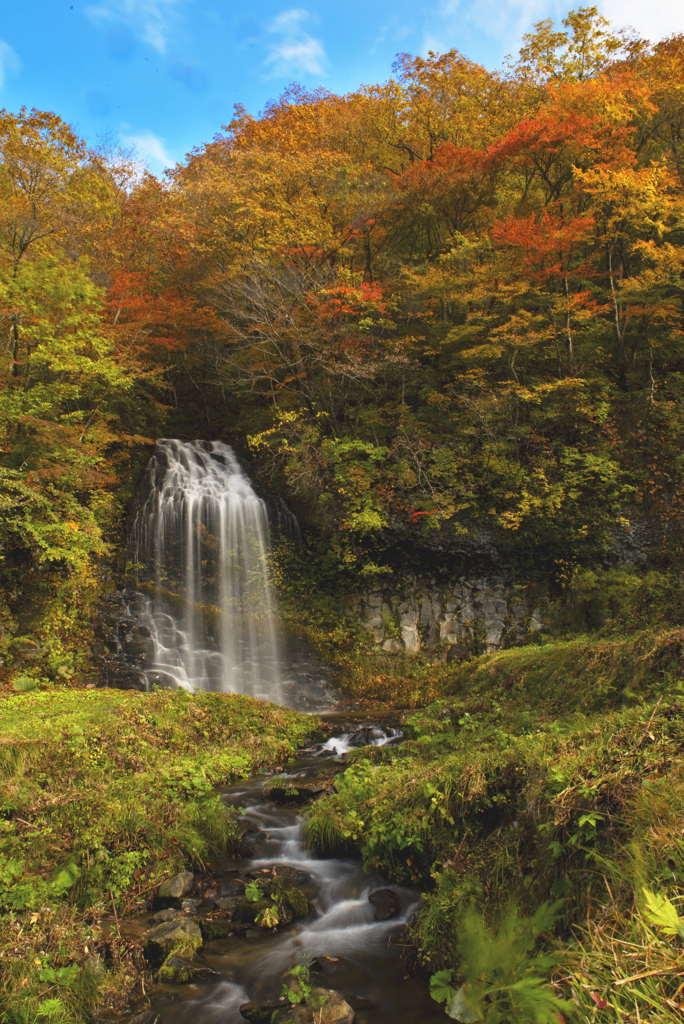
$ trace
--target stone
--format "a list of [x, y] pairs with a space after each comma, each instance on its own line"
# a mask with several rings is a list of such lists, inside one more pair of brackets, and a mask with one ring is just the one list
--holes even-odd
[[282, 999], [262, 1003], [254, 1001], [243, 1004], [239, 1008], [242, 1016], [253, 1024], [354, 1024], [355, 1014], [351, 1006], [335, 991], [315, 988], [311, 991], [316, 1007], [303, 1004], [291, 1006]]
[[309, 968], [312, 973], [321, 973], [325, 975], [337, 975], [349, 972], [354, 969], [354, 965], [344, 958], [335, 956], [318, 956], [313, 958]]
[[194, 882], [194, 874], [188, 871], [183, 871], [178, 874], [162, 882], [157, 891], [157, 896], [161, 898], [180, 898], [186, 896], [192, 889]]
[[194, 968], [191, 960], [176, 954], [172, 954], [166, 958], [158, 972], [157, 979], [159, 983], [174, 984], [183, 984], [192, 981], [194, 974]]
[[258, 1001], [251, 1001], [241, 1004], [239, 1008], [239, 1012], [245, 1019], [253, 1024], [273, 1024], [277, 1017], [286, 1007], [284, 1006], [285, 1000], [281, 999], [263, 1003]]
[[390, 638], [381, 643], [382, 650], [388, 653], [399, 653], [403, 648], [402, 642], [394, 638]]
[[273, 869], [272, 873], [277, 877], [282, 878], [294, 885], [298, 885], [310, 881], [311, 877], [310, 873], [301, 870], [288, 865], [276, 865]]
[[218, 888], [218, 897], [227, 897], [244, 893], [247, 884], [243, 879], [235, 878]]
[[200, 918], [198, 924], [202, 938], [207, 941], [218, 939], [226, 938], [235, 932], [245, 931], [249, 924], [249, 922], [243, 926], [237, 925], [230, 919]]
[[180, 948], [186, 951], [195, 951], [202, 943], [202, 935], [199, 925], [193, 920], [181, 916], [170, 921], [164, 922], [158, 925], [146, 935], [145, 949], [156, 961], [163, 960], [171, 953]]
[[181, 911], [186, 914], [195, 914], [198, 904], [202, 901], [194, 899], [183, 899], [181, 905]]
[[227, 913], [232, 914], [242, 900], [242, 895], [239, 893], [229, 897], [217, 897], [214, 901], [214, 905]]
[[160, 923], [170, 921], [177, 917], [181, 916], [181, 911], [176, 908], [168, 908], [160, 911], [153, 915], [153, 922]]
[[374, 919], [377, 921], [383, 921], [390, 920], [398, 916], [401, 911], [401, 907], [400, 902], [394, 890], [386, 887], [385, 889], [377, 890], [370, 894], [368, 899], [374, 909]]

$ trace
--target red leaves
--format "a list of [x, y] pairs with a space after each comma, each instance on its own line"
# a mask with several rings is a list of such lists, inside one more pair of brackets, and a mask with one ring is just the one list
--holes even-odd
[[590, 997], [595, 1003], [598, 1009], [606, 1009], [609, 1005], [605, 997], [600, 996], [598, 992], [591, 992]]
[[[526, 217], [511, 216], [505, 221], [494, 222], [491, 229], [491, 238], [501, 247], [510, 247], [517, 250], [516, 259], [523, 258], [519, 268], [538, 281], [565, 277], [568, 273], [579, 245], [586, 241], [594, 224], [593, 216], [586, 215], [567, 220], [559, 213], [548, 209], [543, 209], [540, 216], [532, 214]], [[586, 273], [586, 267], [574, 265], [574, 273]]]

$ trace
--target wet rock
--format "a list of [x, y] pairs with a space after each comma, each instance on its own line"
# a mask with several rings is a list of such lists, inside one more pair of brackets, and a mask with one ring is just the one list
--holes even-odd
[[249, 927], [249, 923], [243, 924], [224, 918], [201, 918], [198, 922], [199, 929], [204, 940], [208, 941], [225, 938], [236, 932], [243, 932]]
[[215, 906], [229, 914], [232, 914], [242, 901], [242, 898], [240, 893], [233, 896], [223, 897], [217, 897], [214, 901]]
[[148, 955], [157, 962], [165, 959], [171, 953], [180, 947], [185, 951], [198, 949], [202, 942], [202, 934], [198, 925], [195, 921], [182, 916], [173, 920], [161, 923], [146, 935], [145, 948]]
[[313, 960], [310, 966], [311, 973], [320, 973], [326, 975], [336, 975], [346, 973], [354, 969], [354, 965], [344, 958], [335, 956], [317, 956]]
[[240, 1005], [239, 1010], [244, 1019], [250, 1022], [250, 1024], [272, 1024], [282, 1012], [284, 1008], [284, 999], [281, 999], [263, 1003], [256, 1001], [250, 1001]]
[[315, 797], [332, 792], [334, 779], [332, 775], [318, 779], [289, 779], [283, 780], [282, 785], [265, 788], [268, 797], [278, 803], [292, 803], [301, 804]]
[[377, 890], [369, 895], [368, 899], [374, 908], [374, 919], [377, 921], [387, 921], [399, 916], [401, 909], [400, 902], [396, 894], [392, 889], [387, 888], [385, 889]]
[[311, 880], [311, 875], [309, 873], [287, 865], [276, 865], [273, 869], [273, 874], [277, 877], [282, 879], [295, 885], [299, 885], [307, 882]]
[[250, 927], [246, 930], [245, 934], [247, 938], [257, 938], [261, 936], [263, 930], [255, 925]]
[[176, 954], [170, 954], [166, 959], [160, 968], [158, 974], [157, 979], [159, 983], [176, 984], [183, 984], [192, 981], [194, 973], [194, 968], [191, 960]]
[[186, 896], [192, 889], [194, 882], [194, 874], [188, 871], [183, 871], [161, 883], [157, 892], [158, 897], [163, 898], [180, 898]]
[[355, 1018], [355, 1012], [346, 1000], [337, 993], [331, 990], [316, 988], [311, 993], [313, 1005], [301, 1004], [281, 1011], [273, 1019], [273, 1024], [354, 1024]]
[[157, 977], [158, 982], [170, 984], [183, 984], [201, 980], [207, 981], [220, 978], [219, 974], [206, 965], [177, 954], [171, 954], [164, 962], [160, 968]]
[[246, 883], [243, 879], [236, 878], [219, 887], [217, 895], [220, 897], [228, 897], [236, 895], [242, 895], [246, 888]]
[[147, 680], [143, 672], [118, 657], [112, 656], [102, 660], [100, 667], [100, 678], [104, 687], [143, 692], [147, 691], [148, 687]]
[[181, 911], [176, 908], [168, 908], [160, 911], [153, 915], [153, 921], [157, 923], [167, 922], [181, 915]]
[[181, 911], [186, 914], [195, 914], [197, 907], [201, 901], [196, 899], [183, 899], [181, 905]]

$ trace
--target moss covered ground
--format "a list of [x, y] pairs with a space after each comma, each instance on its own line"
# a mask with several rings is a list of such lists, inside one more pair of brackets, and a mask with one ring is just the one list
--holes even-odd
[[[213, 788], [288, 756], [303, 742], [315, 723], [307, 716], [242, 696], [213, 694], [189, 695], [182, 691], [147, 694], [58, 689], [16, 695], [0, 701], [0, 1019], [5, 1024], [30, 1024], [34, 1021], [76, 1022], [86, 1020], [94, 1006], [125, 1007], [141, 982], [139, 945], [118, 935], [117, 920], [146, 908], [160, 880], [186, 866], [199, 868], [213, 851], [230, 849], [237, 839], [237, 820], [226, 813]], [[111, 918], [112, 926], [103, 928], [103, 918]]]

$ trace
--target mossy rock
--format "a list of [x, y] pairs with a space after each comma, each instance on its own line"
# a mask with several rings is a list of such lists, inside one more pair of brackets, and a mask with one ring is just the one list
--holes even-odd
[[198, 920], [199, 926], [203, 939], [207, 941], [229, 937], [234, 931], [242, 929], [236, 927], [230, 919], [210, 919], [207, 918]]
[[185, 918], [176, 918], [171, 921], [164, 922], [156, 927], [146, 938], [145, 947], [146, 954], [154, 962], [164, 961], [171, 953], [186, 954], [193, 954], [202, 944], [202, 934], [196, 921]]
[[158, 974], [157, 979], [159, 983], [176, 984], [182, 984], [190, 982], [193, 978], [195, 973], [195, 969], [191, 961], [172, 952], [166, 959], [160, 968]]
[[294, 917], [302, 917], [307, 915], [310, 909], [308, 899], [304, 893], [296, 887], [292, 887], [283, 891], [283, 900], [292, 911]]

